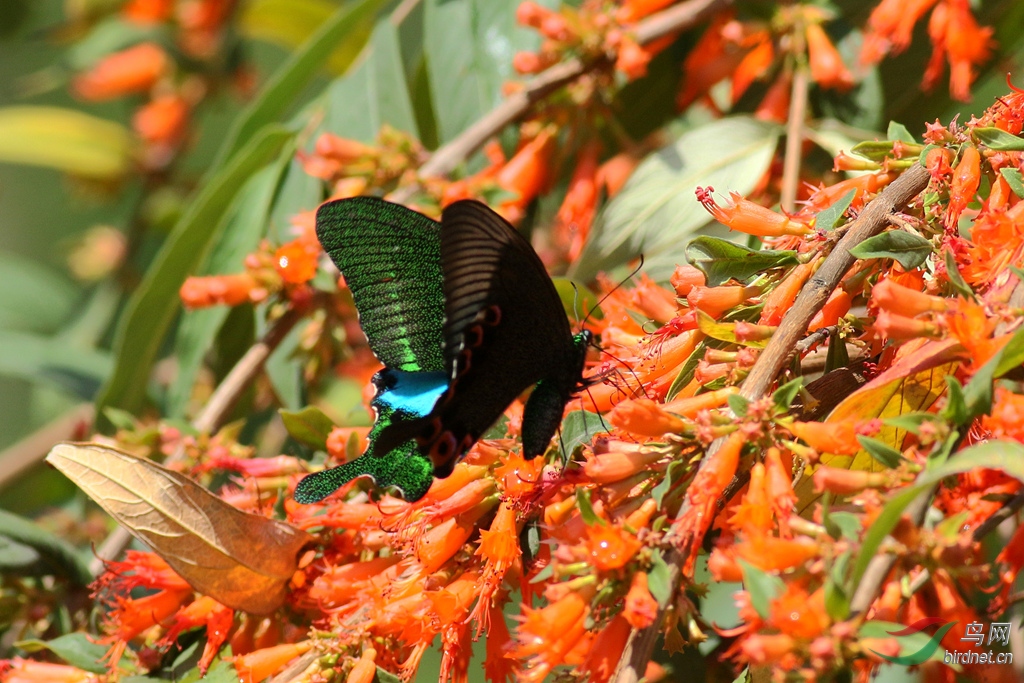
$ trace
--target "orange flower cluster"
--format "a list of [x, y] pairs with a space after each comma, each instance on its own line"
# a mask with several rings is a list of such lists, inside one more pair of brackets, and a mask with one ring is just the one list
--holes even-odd
[[934, 49], [921, 85], [927, 90], [932, 89], [943, 73], [947, 59], [950, 66], [950, 93], [954, 98], [965, 101], [970, 99], [970, 87], [977, 75], [977, 68], [989, 59], [993, 45], [993, 28], [979, 26], [971, 9], [969, 0], [882, 0], [871, 13], [860, 57], [863, 64], [877, 64], [886, 54], [902, 52], [910, 43], [914, 26], [931, 9], [931, 14], [928, 23], [928, 35]]
[[[146, 41], [109, 53], [75, 76], [71, 87], [77, 96], [88, 101], [102, 101], [131, 97], [142, 98], [132, 118], [132, 127], [142, 143], [141, 165], [148, 170], [156, 171], [166, 168], [178, 154], [187, 138], [193, 111], [211, 84], [207, 83], [222, 57], [220, 53], [225, 47], [226, 24], [233, 10], [234, 0], [130, 0], [119, 9], [121, 18], [130, 24], [142, 27], [165, 25], [172, 30], [167, 43]], [[177, 63], [172, 54], [179, 51], [188, 59]]]

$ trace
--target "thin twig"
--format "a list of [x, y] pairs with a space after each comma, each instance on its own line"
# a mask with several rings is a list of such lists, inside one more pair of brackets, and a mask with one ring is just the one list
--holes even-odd
[[[804, 136], [804, 124], [806, 115], [810, 82], [808, 70], [804, 65], [798, 65], [795, 71], [791, 89], [791, 100], [788, 116], [786, 144], [781, 185], [780, 205], [785, 212], [795, 212], [801, 163], [803, 156], [801, 152]], [[802, 51], [802, 47], [795, 47], [796, 52]], [[800, 35], [798, 31], [795, 35]]]
[[[792, 350], [804, 334], [808, 324], [856, 260], [849, 252], [858, 244], [883, 230], [888, 224], [887, 217], [905, 206], [926, 187], [929, 179], [928, 170], [916, 164], [906, 171], [868, 204], [802, 290], [740, 388], [740, 393], [749, 400], [755, 400], [766, 394]], [[619, 663], [614, 679], [615, 683], [636, 683], [643, 676], [659, 633], [664, 616], [664, 608], [660, 607], [655, 621], [647, 628], [632, 631]], [[673, 542], [666, 559], [669, 567], [670, 596], [678, 591], [682, 575], [682, 566], [689, 549], [681, 550]], [[720, 439], [710, 444], [699, 468], [706, 467], [725, 439]], [[686, 501], [676, 516], [677, 523], [689, 512]]]
[[89, 429], [96, 411], [92, 403], [81, 403], [0, 452], [0, 488], [4, 487], [26, 470], [42, 462], [46, 454], [55, 442], [78, 439]]
[[[590, 70], [612, 62], [608, 54], [587, 62], [575, 58], [550, 67], [526, 83], [523, 89], [511, 95], [454, 139], [437, 150], [418, 171], [421, 178], [447, 175], [506, 126], [524, 116], [534, 104]], [[632, 32], [637, 42], [643, 45], [675, 32], [694, 26], [720, 10], [733, 4], [733, 0], [689, 0], [651, 16], [636, 24]], [[414, 188], [408, 187], [393, 193], [392, 200], [400, 202], [407, 200]]]

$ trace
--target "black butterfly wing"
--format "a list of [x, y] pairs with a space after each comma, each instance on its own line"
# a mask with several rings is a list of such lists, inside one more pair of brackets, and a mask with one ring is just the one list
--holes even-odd
[[319, 240], [344, 277], [352, 293], [359, 315], [360, 324], [374, 353], [386, 367], [403, 371], [440, 371], [446, 368], [443, 350], [444, 293], [440, 254], [440, 225], [435, 221], [403, 206], [372, 197], [356, 197], [326, 202], [317, 210], [316, 231]]
[[580, 371], [576, 360], [579, 356], [561, 301], [543, 265], [529, 243], [512, 226], [486, 206], [474, 201], [459, 201], [443, 211], [441, 234], [441, 261], [444, 273], [445, 311], [445, 363], [452, 379], [449, 387], [426, 418], [397, 424], [383, 430], [376, 444], [383, 449], [417, 435], [422, 449], [434, 462], [436, 476], [446, 476], [455, 462], [525, 389], [545, 379], [559, 386], [575, 386]]

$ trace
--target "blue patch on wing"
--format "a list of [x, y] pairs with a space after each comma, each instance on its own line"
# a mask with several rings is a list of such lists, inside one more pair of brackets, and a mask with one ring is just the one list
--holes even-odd
[[413, 416], [421, 417], [430, 413], [440, 396], [448, 387], [448, 374], [444, 372], [411, 372], [389, 369], [380, 372], [381, 383], [378, 393], [373, 400], [373, 405]]

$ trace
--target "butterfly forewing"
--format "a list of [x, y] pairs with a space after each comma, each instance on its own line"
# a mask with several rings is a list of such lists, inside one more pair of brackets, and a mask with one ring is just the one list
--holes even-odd
[[324, 203], [317, 212], [316, 227], [318, 238], [343, 275], [355, 301], [362, 328], [374, 353], [387, 367], [404, 371], [438, 371], [446, 369], [441, 341], [444, 316], [444, 295], [440, 256], [439, 223], [402, 206], [371, 197], [359, 197]]

